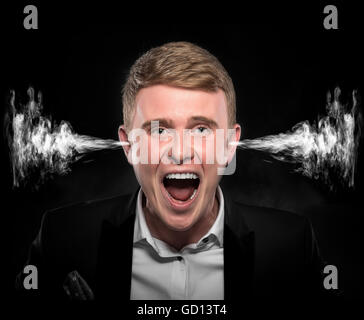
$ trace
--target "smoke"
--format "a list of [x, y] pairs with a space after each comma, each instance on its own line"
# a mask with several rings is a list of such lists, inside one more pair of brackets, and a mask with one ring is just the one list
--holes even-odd
[[[360, 138], [363, 118], [359, 108], [358, 93], [354, 91], [349, 102], [345, 103], [340, 102], [341, 91], [337, 87], [332, 95], [328, 92], [326, 109], [327, 115], [320, 118], [311, 125], [308, 121], [298, 123], [289, 132], [252, 139], [246, 139], [236, 143], [239, 148], [257, 150], [265, 152], [278, 160], [298, 164], [297, 171], [308, 177], [321, 180], [333, 189], [335, 185], [340, 184], [350, 188], [354, 186], [359, 142]], [[76, 134], [69, 123], [64, 121], [57, 125], [48, 118], [42, 115], [42, 96], [39, 92], [35, 100], [34, 89], [28, 88], [28, 102], [24, 105], [16, 103], [15, 92], [11, 92], [9, 107], [5, 123], [5, 131], [10, 151], [13, 177], [13, 186], [18, 187], [32, 180], [33, 186], [37, 186], [53, 175], [63, 175], [70, 171], [70, 165], [81, 159], [87, 154], [98, 150], [111, 149], [119, 149], [125, 144], [111, 139], [101, 139], [89, 136]]]
[[80, 159], [88, 153], [99, 150], [108, 149], [117, 149], [121, 147], [123, 143], [113, 140], [105, 140], [74, 133], [70, 124], [63, 121], [57, 126], [48, 118], [42, 116], [41, 112], [43, 108], [42, 101], [42, 96], [39, 92], [35, 101], [34, 91], [32, 87], [27, 90], [28, 96], [28, 101], [25, 105], [17, 104], [16, 103], [14, 90], [11, 94], [8, 114], [6, 118], [5, 126], [6, 134], [9, 146], [13, 177], [13, 187], [17, 187], [31, 180], [36, 187], [55, 174], [62, 175], [70, 171], [70, 164]]
[[269, 153], [274, 158], [281, 161], [299, 164], [299, 166], [296, 170], [306, 176], [315, 179], [319, 179], [327, 184], [330, 189], [334, 189], [338, 184], [349, 187], [354, 187], [358, 150], [363, 119], [360, 110], [358, 101], [359, 97], [357, 92], [353, 91], [350, 101], [344, 104], [340, 102], [341, 92], [339, 88], [335, 88], [333, 97], [330, 91], [327, 95], [327, 102], [326, 107], [327, 115], [320, 118], [311, 125], [308, 121], [304, 121], [297, 124], [288, 132], [275, 135], [270, 135], [255, 139], [247, 139], [237, 143], [238, 147], [244, 149], [253, 149]]

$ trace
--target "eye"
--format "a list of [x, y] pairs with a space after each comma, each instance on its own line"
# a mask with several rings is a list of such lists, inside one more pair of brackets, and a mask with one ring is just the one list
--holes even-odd
[[198, 126], [200, 127], [196, 127], [193, 131], [194, 134], [196, 134], [204, 136], [208, 135], [211, 131], [209, 128], [202, 126]]
[[166, 128], [160, 127], [154, 127], [156, 128], [152, 128], [151, 133], [152, 134], [162, 136], [166, 136], [170, 134], [170, 130]]

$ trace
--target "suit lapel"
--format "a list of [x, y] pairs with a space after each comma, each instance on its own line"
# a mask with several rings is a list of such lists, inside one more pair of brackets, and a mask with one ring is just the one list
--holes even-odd
[[224, 243], [224, 284], [225, 300], [233, 300], [252, 297], [253, 291], [254, 251], [255, 251], [254, 240], [254, 232], [250, 230], [246, 224], [243, 215], [224, 192], [225, 208]]
[[103, 299], [120, 300], [130, 300], [130, 294], [131, 284], [132, 262], [133, 240], [136, 201], [138, 192], [136, 192], [127, 205], [120, 209], [121, 212], [117, 212], [109, 219], [104, 221], [102, 227], [98, 256], [96, 281], [97, 283], [96, 288], [97, 288], [95, 296]]

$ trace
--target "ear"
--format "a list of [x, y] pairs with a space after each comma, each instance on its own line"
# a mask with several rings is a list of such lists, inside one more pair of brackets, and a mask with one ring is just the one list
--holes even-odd
[[129, 143], [128, 136], [127, 132], [125, 128], [125, 125], [121, 125], [118, 130], [118, 134], [120, 142], [124, 142], [128, 143], [122, 146], [126, 157], [127, 158], [129, 163], [130, 163], [129, 158], [130, 151], [131, 147]]
[[237, 142], [239, 142], [241, 135], [241, 127], [239, 124], [235, 124], [233, 128], [228, 129], [228, 145], [227, 160], [227, 164], [229, 164], [233, 158], [234, 155], [236, 151], [237, 146]]

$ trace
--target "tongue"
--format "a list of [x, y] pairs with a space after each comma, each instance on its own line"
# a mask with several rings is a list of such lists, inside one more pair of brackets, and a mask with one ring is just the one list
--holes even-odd
[[193, 183], [192, 183], [191, 179], [167, 179], [165, 180], [164, 185], [169, 194], [175, 199], [182, 201], [185, 201], [189, 199], [192, 195], [195, 188]]

